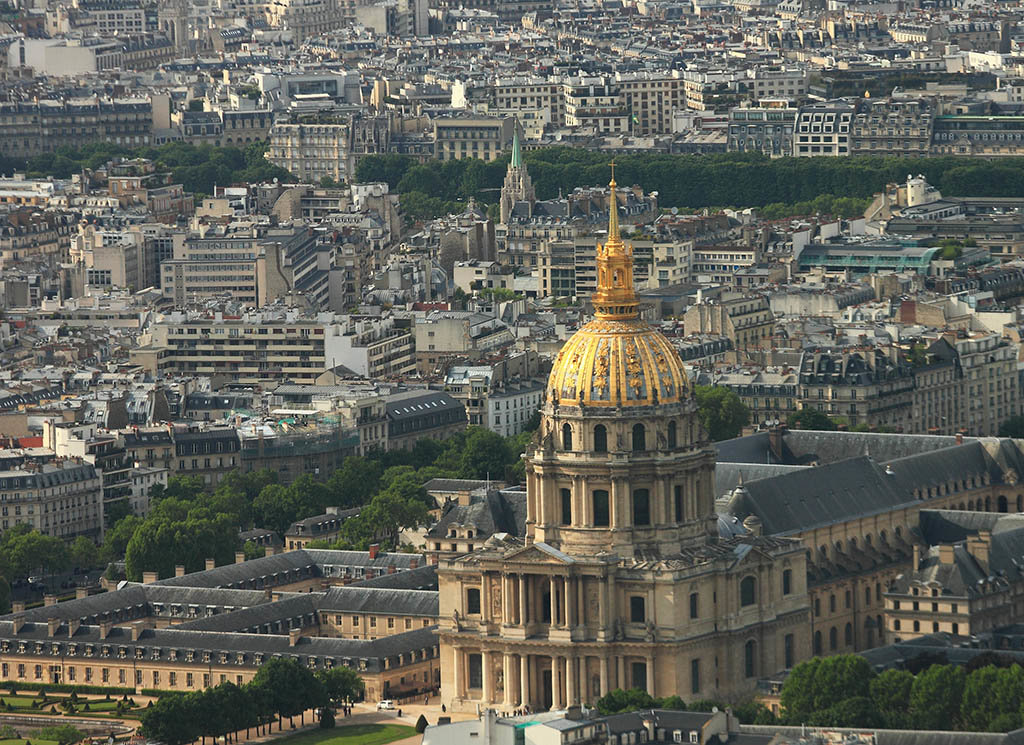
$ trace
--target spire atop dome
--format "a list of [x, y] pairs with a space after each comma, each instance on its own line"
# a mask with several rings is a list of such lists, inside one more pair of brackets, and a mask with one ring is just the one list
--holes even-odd
[[608, 238], [603, 245], [599, 244], [597, 251], [598, 283], [597, 288], [592, 297], [596, 318], [623, 320], [638, 318], [638, 306], [633, 285], [633, 253], [631, 244], [627, 246], [622, 240], [619, 225], [616, 186], [614, 175], [614, 160], [611, 164], [612, 174], [609, 184], [609, 211]]

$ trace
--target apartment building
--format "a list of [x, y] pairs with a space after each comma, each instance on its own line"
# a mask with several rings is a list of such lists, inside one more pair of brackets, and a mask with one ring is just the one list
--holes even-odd
[[737, 82], [741, 92], [745, 90], [752, 101], [759, 102], [765, 99], [782, 99], [794, 101], [806, 96], [808, 88], [809, 73], [806, 69], [798, 67], [770, 66], [760, 66], [746, 69], [746, 77]]
[[122, 35], [140, 33], [150, 30], [147, 20], [146, 9], [139, 4], [130, 0], [75, 0], [73, 6], [84, 13], [87, 20], [95, 23], [96, 28], [102, 36]]
[[389, 315], [384, 317], [369, 317], [345, 316], [329, 327], [327, 339], [328, 355], [326, 362], [327, 368], [332, 370], [341, 366], [363, 377], [374, 378], [398, 378], [415, 373], [416, 366], [413, 335], [410, 326]]
[[251, 313], [232, 319], [218, 313], [203, 316], [176, 312], [162, 317], [154, 323], [149, 343], [131, 351], [131, 358], [154, 375], [224, 375], [238, 383], [251, 384], [289, 381], [311, 383], [325, 370], [325, 344], [328, 322], [315, 317], [301, 316], [296, 311]]
[[417, 321], [414, 329], [416, 357], [418, 369], [425, 374], [445, 368], [446, 361], [456, 358], [479, 358], [482, 354], [511, 342], [514, 338], [507, 326], [499, 319], [485, 314], [466, 311], [432, 311], [424, 319]]
[[833, 417], [843, 417], [853, 428], [860, 425], [900, 432], [918, 432], [913, 405], [915, 384], [913, 372], [909, 365], [879, 349], [870, 348], [862, 350], [848, 350], [840, 352], [814, 352], [803, 355], [799, 376], [801, 408], [815, 408]]
[[1020, 406], [1017, 367], [1017, 346], [997, 333], [972, 333], [962, 332], [957, 337], [947, 336], [947, 340], [956, 350], [962, 372], [961, 388], [958, 395], [960, 402], [961, 423], [964, 431], [977, 436], [995, 436], [1002, 421], [1020, 413]]
[[150, 99], [107, 99], [96, 97], [89, 99], [80, 99], [0, 102], [0, 154], [23, 158], [54, 151], [60, 147], [79, 147], [85, 144], [102, 141], [129, 146], [144, 146], [152, 143], [153, 109]]
[[774, 317], [767, 298], [760, 296], [749, 297], [736, 293], [726, 293], [719, 299], [702, 301], [689, 308], [684, 315], [684, 327], [687, 334], [712, 334], [725, 336], [730, 339], [736, 349], [769, 347], [774, 326]]
[[241, 461], [239, 437], [235, 427], [210, 427], [189, 425], [185, 427], [175, 426], [171, 428], [174, 456], [171, 461], [170, 471], [172, 475], [195, 477], [199, 478], [205, 486], [215, 486], [229, 473], [239, 468]]
[[455, 365], [448, 369], [445, 378], [445, 391], [465, 405], [468, 424], [472, 426], [482, 426], [503, 436], [515, 435], [524, 430], [526, 424], [543, 403], [544, 385], [540, 379], [522, 378], [505, 381], [490, 365], [467, 366]]
[[[112, 504], [128, 502], [131, 494], [131, 479], [133, 464], [127, 453], [122, 434], [102, 430], [92, 423], [66, 422], [46, 418], [43, 422], [43, 446], [51, 450], [59, 457], [93, 465], [100, 482], [103, 510], [109, 509]], [[101, 511], [100, 518], [105, 512]]]
[[685, 86], [682, 71], [673, 70], [662, 73], [633, 73], [629, 74], [617, 73], [614, 79], [631, 114], [631, 131], [635, 135], [670, 134], [673, 130], [673, 112], [686, 108]]
[[[619, 84], [613, 79], [607, 77], [589, 76], [578, 76], [565, 79], [562, 84], [562, 92], [565, 108], [565, 126], [577, 128], [591, 127], [597, 134], [606, 135], [625, 134], [631, 130], [631, 117], [630, 108]], [[662, 105], [648, 97], [647, 103], [643, 110], [647, 112], [653, 122], [653, 112], [658, 111], [660, 116], [664, 109]], [[643, 96], [638, 93], [636, 99], [638, 108]]]
[[853, 106], [844, 102], [831, 102], [802, 107], [797, 117], [795, 128], [794, 156], [801, 157], [832, 156], [846, 156], [850, 154], [851, 128], [855, 110]]
[[26, 207], [22, 207], [0, 216], [0, 260], [7, 262], [34, 257], [50, 256], [63, 258], [67, 256], [76, 227], [75, 215], [53, 211], [42, 212]]
[[495, 160], [511, 147], [515, 128], [514, 118], [510, 117], [440, 117], [433, 120], [433, 129], [435, 148], [435, 157], [440, 160], [449, 160], [467, 158], [475, 158], [487, 161]]
[[730, 109], [728, 131], [727, 150], [731, 152], [748, 152], [761, 153], [773, 158], [793, 155], [794, 131], [798, 108], [786, 107], [759, 108], [739, 107]]
[[923, 157], [928, 154], [932, 143], [934, 112], [932, 104], [924, 99], [867, 99], [860, 104], [851, 124], [850, 154], [857, 155], [880, 154], [907, 157]]
[[102, 535], [103, 517], [103, 504], [101, 478], [94, 465], [74, 459], [58, 459], [52, 457], [43, 463], [38, 459], [26, 457], [19, 460], [5, 457], [0, 476], [0, 532], [19, 524], [27, 524], [44, 534], [64, 538], [82, 535], [98, 539]]
[[293, 287], [294, 277], [287, 260], [315, 247], [316, 238], [312, 231], [302, 226], [259, 224], [241, 222], [228, 225], [203, 226], [203, 232], [190, 236], [179, 245], [173, 246], [174, 258], [162, 261], [160, 284], [165, 301], [177, 309], [213, 297], [228, 297], [248, 305], [260, 307], [272, 302]]
[[275, 123], [270, 130], [270, 144], [266, 157], [270, 162], [287, 170], [304, 182], [317, 184], [325, 177], [341, 182], [348, 182], [354, 174], [354, 164], [350, 155], [351, 139], [351, 127], [349, 122], [336, 120], [312, 123]]

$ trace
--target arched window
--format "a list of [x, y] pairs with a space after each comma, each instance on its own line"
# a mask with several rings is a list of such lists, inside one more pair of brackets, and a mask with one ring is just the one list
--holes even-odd
[[649, 491], [646, 489], [637, 489], [633, 491], [633, 525], [650, 525], [650, 508]]
[[632, 451], [642, 451], [646, 450], [645, 426], [638, 423], [633, 426], [632, 431]]
[[815, 655], [821, 655], [823, 651], [822, 646], [822, 635], [820, 631], [815, 631], [814, 636], [813, 651]]
[[562, 429], [562, 442], [563, 450], [572, 450], [572, 429], [569, 423], [564, 423]]
[[838, 646], [838, 636], [837, 627], [834, 626], [829, 629], [829, 640], [830, 650], [835, 651]]
[[677, 446], [677, 424], [675, 420], [670, 420], [668, 424], [667, 440], [668, 448], [674, 450]]
[[782, 595], [790, 595], [792, 591], [792, 569], [784, 569], [782, 575]]
[[609, 526], [610, 519], [609, 512], [609, 495], [607, 490], [594, 490], [592, 495], [593, 507], [593, 516], [594, 526], [599, 527], [605, 527]]
[[741, 580], [740, 587], [740, 606], [752, 606], [756, 601], [756, 579], [752, 576], [747, 576]]
[[746, 642], [744, 650], [744, 657], [745, 677], [750, 678], [754, 677], [756, 673], [756, 643], [752, 640]]
[[852, 623], [847, 622], [845, 626], [844, 635], [844, 642], [847, 647], [852, 646], [854, 642], [853, 639], [853, 630]]
[[571, 490], [567, 488], [560, 488], [561, 506], [561, 525], [570, 525], [572, 521], [572, 503]]
[[597, 424], [594, 429], [594, 451], [598, 453], [603, 453], [607, 452], [607, 428], [602, 424]]
[[1008, 501], [1006, 497], [1000, 494], [997, 499], [997, 512], [1004, 513], [1008, 512]]

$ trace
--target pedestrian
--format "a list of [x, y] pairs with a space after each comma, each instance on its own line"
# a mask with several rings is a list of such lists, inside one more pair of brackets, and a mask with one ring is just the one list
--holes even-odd
[[445, 713], [446, 711], [446, 706], [442, 703], [441, 707], [442, 711], [442, 713]]
[[424, 704], [425, 706], [429, 704], [429, 694], [426, 694], [424, 700]]
[[403, 710], [399, 709], [397, 711], [397, 717], [400, 718], [402, 717], [402, 711]]

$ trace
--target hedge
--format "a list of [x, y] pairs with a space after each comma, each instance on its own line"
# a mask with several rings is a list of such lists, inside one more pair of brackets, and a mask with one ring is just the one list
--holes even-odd
[[135, 689], [126, 687], [114, 687], [98, 685], [37, 683], [33, 682], [9, 681], [1, 681], [0, 690], [8, 690], [12, 686], [19, 691], [36, 691], [43, 690], [55, 693], [76, 693], [104, 695], [108, 693], [112, 695], [135, 695]]
[[[167, 695], [177, 695], [185, 693], [185, 691], [161, 689], [149, 688], [142, 688], [139, 694], [140, 695], [160, 698], [159, 697]], [[132, 691], [133, 695], [134, 691]]]

